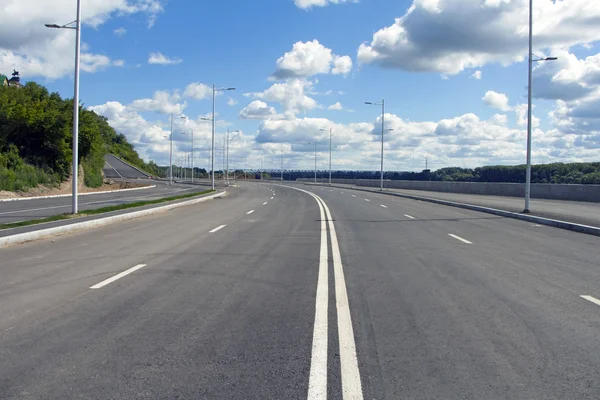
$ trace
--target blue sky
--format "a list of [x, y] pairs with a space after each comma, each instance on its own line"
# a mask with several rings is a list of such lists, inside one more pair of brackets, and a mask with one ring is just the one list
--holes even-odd
[[[168, 160], [169, 113], [184, 113], [189, 119], [175, 119], [176, 156], [190, 151], [189, 139], [180, 133], [195, 131], [196, 164], [206, 165], [209, 124], [198, 120], [211, 112], [210, 85], [238, 88], [217, 97], [217, 141], [221, 144], [225, 129], [239, 130], [230, 144], [230, 160], [256, 168], [262, 152], [267, 167], [277, 167], [283, 150], [285, 168], [312, 168], [314, 147], [308, 141], [317, 140], [323, 169], [327, 166], [327, 135], [319, 129], [334, 128], [334, 167], [341, 169], [378, 169], [380, 110], [363, 104], [385, 98], [387, 107], [386, 161], [387, 169], [419, 170], [427, 156], [433, 167], [523, 163], [525, 146], [525, 112], [527, 76], [527, 0], [281, 0], [200, 2], [187, 0], [84, 0], [83, 7], [81, 102], [106, 117], [114, 128], [128, 136], [143, 157], [165, 164]], [[599, 160], [600, 153], [599, 114], [590, 113], [600, 101], [600, 57], [595, 46], [600, 37], [594, 22], [600, 18], [600, 7], [583, 0], [535, 0], [535, 54], [559, 56], [558, 62], [535, 65], [534, 162]], [[50, 5], [42, 0], [33, 0], [27, 8], [17, 0], [1, 0], [0, 35], [0, 72], [20, 71], [24, 81], [35, 80], [66, 97], [72, 97], [73, 31], [43, 29], [44, 22], [67, 23], [75, 18], [75, 0], [60, 0]]]

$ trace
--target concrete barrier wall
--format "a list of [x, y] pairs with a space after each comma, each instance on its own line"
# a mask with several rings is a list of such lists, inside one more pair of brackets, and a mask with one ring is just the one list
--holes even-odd
[[[457, 193], [518, 197], [524, 197], [525, 188], [525, 184], [509, 183], [452, 182], [424, 181], [394, 181], [386, 180], [383, 185], [387, 188]], [[532, 198], [595, 202], [600, 202], [600, 185], [543, 184], [532, 184], [531, 191]], [[331, 183], [342, 184], [353, 184], [358, 186], [371, 187], [380, 187], [380, 180], [362, 179], [333, 179]], [[302, 179], [302, 181], [311, 182], [311, 179]], [[327, 180], [319, 179], [318, 182], [327, 182]]]

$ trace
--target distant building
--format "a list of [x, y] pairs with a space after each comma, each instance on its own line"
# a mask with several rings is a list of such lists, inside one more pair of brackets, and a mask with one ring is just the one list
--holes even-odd
[[21, 87], [19, 72], [15, 70], [13, 70], [12, 76], [9, 80], [8, 78], [8, 86], [12, 86]]

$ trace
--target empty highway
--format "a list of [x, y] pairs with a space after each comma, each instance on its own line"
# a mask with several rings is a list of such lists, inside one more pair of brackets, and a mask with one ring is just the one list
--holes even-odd
[[241, 183], [224, 198], [102, 228], [0, 250], [0, 399], [96, 398], [133, 399], [600, 399], [600, 266], [599, 238], [471, 211], [372, 193], [297, 184]]

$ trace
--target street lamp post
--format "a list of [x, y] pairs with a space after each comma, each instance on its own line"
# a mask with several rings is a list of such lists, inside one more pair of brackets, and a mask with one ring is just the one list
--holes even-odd
[[364, 103], [370, 105], [382, 106], [382, 114], [381, 119], [382, 123], [381, 136], [381, 156], [380, 187], [380, 191], [383, 191], [384, 185], [384, 169], [383, 171], [384, 163], [384, 131], [385, 121], [384, 123], [385, 115], [385, 101], [383, 98], [381, 103], [366, 102]]
[[215, 135], [215, 102], [216, 92], [221, 91], [231, 91], [236, 89], [234, 88], [218, 88], [213, 84], [212, 90], [213, 88], [212, 98], [213, 102], [212, 107], [212, 146], [211, 144], [212, 150], [211, 159], [212, 179], [211, 177], [212, 185], [212, 190], [216, 189], [215, 188], [214, 167], [214, 157]]
[[230, 133], [239, 133], [241, 131], [237, 130], [232, 132], [230, 132], [229, 128], [227, 129], [226, 146], [226, 174], [227, 178], [226, 181], [226, 185], [229, 185], [229, 144], [230, 140], [234, 140], [236, 138], [235, 137], [230, 139], [229, 137]]
[[525, 207], [522, 213], [530, 213], [531, 178], [531, 159], [532, 137], [532, 88], [533, 66], [533, 62], [546, 61], [553, 61], [557, 60], [557, 57], [548, 57], [533, 59], [533, 35], [532, 31], [533, 23], [533, 0], [529, 0], [529, 46], [528, 69], [528, 102], [527, 137], [526, 164], [525, 202]]
[[[75, 57], [74, 80], [73, 116], [73, 126], [72, 134], [73, 138], [72, 151], [72, 214], [77, 214], [78, 210], [78, 147], [79, 125], [79, 81], [80, 59], [81, 27], [81, 0], [77, 0], [77, 16], [75, 21], [61, 26], [56, 24], [45, 24], [46, 27], [60, 29], [74, 29], [76, 32]], [[75, 22], [75, 27], [69, 26]]]

